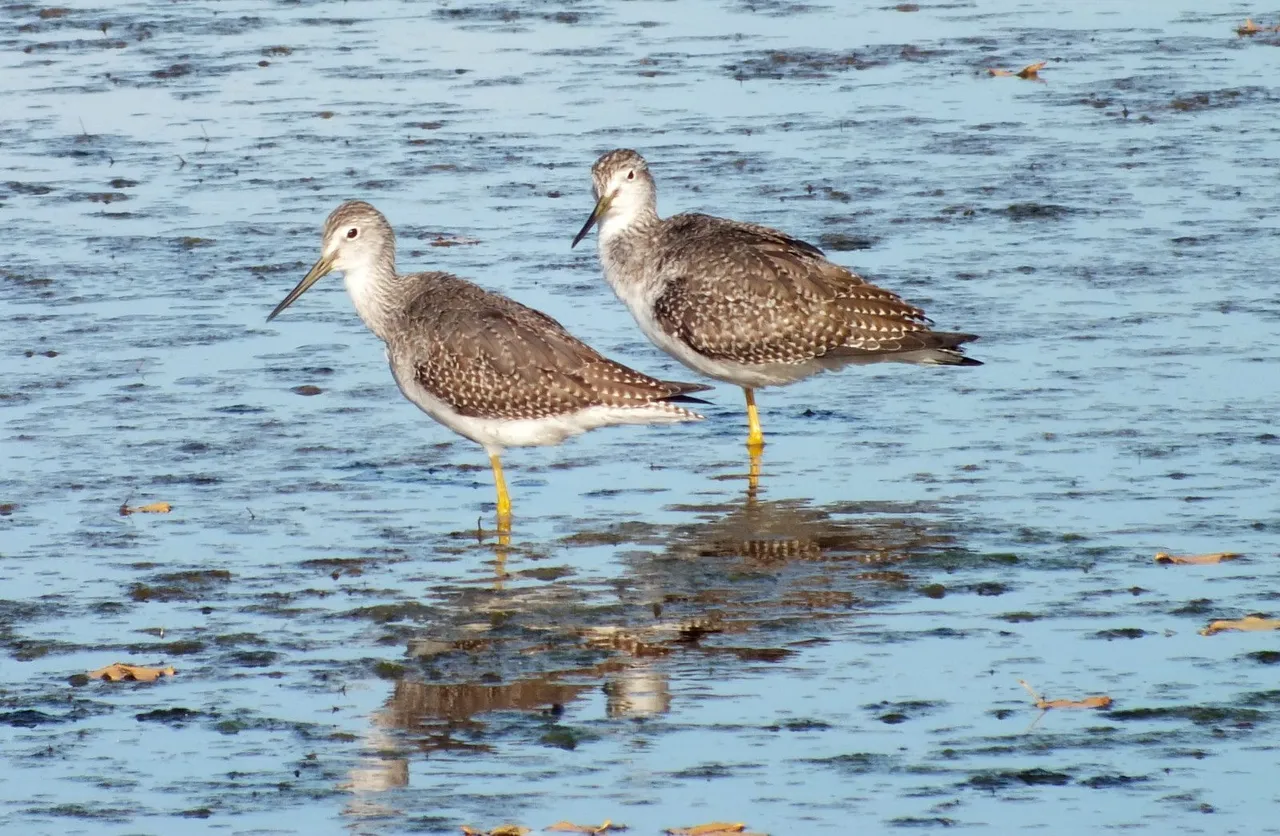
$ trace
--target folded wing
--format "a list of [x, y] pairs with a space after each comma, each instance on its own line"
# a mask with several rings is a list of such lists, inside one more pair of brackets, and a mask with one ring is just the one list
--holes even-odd
[[656, 301], [654, 313], [663, 329], [708, 357], [746, 363], [803, 363], [817, 358], [916, 352], [926, 349], [950, 350], [973, 336], [933, 332], [923, 311], [845, 268], [828, 261], [819, 248], [770, 228], [692, 213], [671, 218], [667, 227], [669, 245], [655, 266], [667, 288]]
[[409, 324], [400, 345], [388, 345], [393, 355], [413, 356], [415, 382], [463, 416], [508, 419], [540, 418], [571, 413], [593, 406], [629, 407], [671, 399], [709, 387], [656, 379], [608, 359], [567, 332], [554, 318], [454, 277], [447, 283], [436, 278], [421, 295], [411, 299], [404, 312]]

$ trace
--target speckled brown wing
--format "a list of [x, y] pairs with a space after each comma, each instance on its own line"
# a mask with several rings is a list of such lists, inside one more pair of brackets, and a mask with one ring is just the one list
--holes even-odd
[[658, 380], [610, 360], [568, 333], [557, 321], [536, 310], [452, 276], [435, 274], [403, 308], [407, 323], [400, 345], [390, 345], [390, 351], [412, 351], [416, 382], [463, 416], [502, 419], [540, 418], [571, 413], [593, 406], [634, 406], [671, 399], [707, 386]]
[[707, 357], [753, 364], [805, 362], [819, 357], [906, 352], [932, 348], [949, 348], [972, 336], [931, 332], [924, 311], [825, 258], [820, 249], [770, 228], [697, 214], [674, 216], [665, 223], [663, 255], [654, 266], [667, 285], [653, 311], [662, 328]]

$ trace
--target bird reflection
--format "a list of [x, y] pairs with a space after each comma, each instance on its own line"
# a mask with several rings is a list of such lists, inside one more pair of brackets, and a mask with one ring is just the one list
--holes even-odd
[[668, 676], [650, 662], [624, 666], [619, 671], [605, 676], [604, 691], [606, 698], [606, 714], [611, 719], [639, 719], [665, 714], [670, 710], [672, 698]]
[[754, 480], [743, 501], [733, 505], [712, 505], [684, 508], [699, 514], [698, 522], [678, 525], [671, 532], [668, 551], [686, 557], [738, 558], [748, 564], [761, 567], [799, 561], [850, 561], [870, 565], [894, 564], [917, 554], [952, 544], [955, 538], [941, 532], [921, 515], [919, 507], [894, 508], [883, 503], [842, 503], [828, 507], [814, 506], [804, 499], [764, 500], [758, 497], [758, 482]]
[[496, 533], [496, 538], [493, 544], [494, 554], [494, 589], [499, 591], [504, 588], [504, 582], [507, 578], [507, 562], [510, 555], [511, 545], [511, 532], [509, 528], [499, 528]]
[[528, 584], [521, 573], [508, 575], [507, 560], [525, 558], [523, 546], [512, 547], [510, 531], [483, 540], [478, 548], [493, 551], [495, 572], [493, 582], [442, 591], [444, 622], [408, 641], [409, 672], [395, 683], [383, 707], [373, 714], [365, 745], [372, 754], [350, 772], [346, 786], [355, 793], [347, 812], [354, 817], [381, 814], [373, 794], [409, 783], [411, 759], [442, 751], [486, 753], [510, 738], [567, 730], [558, 720], [575, 703], [577, 724], [590, 695], [603, 691], [605, 716], [613, 720], [655, 717], [671, 711], [673, 700], [667, 656], [692, 653], [732, 657], [744, 663], [773, 663], [795, 654], [796, 625], [849, 615], [854, 603], [865, 606], [870, 589], [885, 589], [892, 573], [903, 577], [907, 560], [954, 544], [929, 506], [847, 502], [822, 507], [803, 499], [760, 499], [760, 458], [753, 455], [745, 494], [730, 502], [679, 508], [686, 520], [663, 529], [614, 522], [600, 530], [571, 532], [558, 545], [565, 549], [586, 545], [614, 547], [625, 569], [607, 591], [569, 575], [543, 584]]
[[[353, 819], [386, 816], [390, 811], [376, 800], [375, 794], [409, 785], [411, 752], [405, 750], [406, 743], [425, 756], [435, 752], [488, 753], [493, 747], [484, 741], [488, 733], [483, 717], [500, 712], [519, 712], [539, 714], [550, 730], [568, 705], [602, 686], [606, 699], [606, 715], [611, 719], [639, 718], [664, 713], [670, 708], [671, 698], [666, 674], [652, 666], [652, 660], [642, 659], [631, 661], [613, 661], [587, 668], [557, 671], [544, 676], [494, 684], [469, 682], [445, 684], [428, 683], [405, 678], [397, 681], [384, 707], [372, 715], [370, 727], [364, 737], [364, 749], [378, 754], [366, 756], [349, 773], [343, 788], [354, 794], [345, 811]], [[590, 684], [568, 683], [560, 679], [589, 680]]]
[[756, 500], [759, 490], [759, 484], [761, 472], [762, 447], [748, 447], [749, 457], [747, 500], [750, 502]]

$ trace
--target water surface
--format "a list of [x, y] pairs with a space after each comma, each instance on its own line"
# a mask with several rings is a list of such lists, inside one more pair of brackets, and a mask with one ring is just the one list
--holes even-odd
[[[1276, 833], [1276, 635], [1196, 632], [1210, 620], [1274, 611], [1280, 511], [1276, 392], [1280, 299], [1271, 276], [1280, 116], [1274, 33], [1238, 38], [1244, 17], [1280, 23], [1247, 6], [999, 4], [600, 3], [233, 2], [6, 8], [0, 146], [9, 253], [0, 274], [0, 651], [1, 829], [21, 833], [256, 832], [457, 832], [461, 824], [623, 821], [639, 834], [721, 818], [775, 834], [958, 826], [994, 830]], [[651, 160], [663, 212], [705, 210], [785, 228], [925, 308], [942, 328], [977, 332], [981, 369], [866, 368], [760, 393], [768, 442], [759, 492], [748, 491], [741, 393], [720, 385], [700, 426], [614, 429], [506, 457], [517, 519], [510, 545], [493, 538], [492, 486], [481, 450], [431, 422], [398, 395], [377, 345], [330, 279], [268, 326], [264, 317], [317, 257], [322, 219], [342, 198], [370, 199], [396, 225], [402, 269], [447, 268], [548, 312], [598, 349], [648, 372], [689, 380], [692, 374], [648, 344], [602, 280], [592, 246], [567, 247], [590, 207], [589, 163], [616, 146], [636, 147]], [[178, 677], [153, 685], [69, 684], [70, 677], [115, 661], [175, 665]], [[1017, 679], [1053, 697], [1113, 696], [1112, 710], [1038, 714]], [[1156, 552], [1243, 551], [1242, 560], [1209, 567], [1156, 566]], [[120, 505], [171, 501], [172, 514], [120, 516]], [[1040, 82], [988, 75], [1045, 60]]]

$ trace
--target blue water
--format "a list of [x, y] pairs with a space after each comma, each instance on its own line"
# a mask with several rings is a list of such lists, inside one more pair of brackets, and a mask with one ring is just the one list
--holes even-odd
[[[1280, 21], [1248, 6], [1181, 3], [924, 5], [630, 2], [622, 4], [228, 3], [7, 8], [0, 80], [0, 201], [10, 245], [0, 272], [0, 729], [0, 831], [20, 833], [260, 832], [455, 832], [463, 824], [625, 821], [638, 834], [719, 818], [774, 834], [959, 826], [994, 831], [1276, 833], [1276, 635], [1196, 632], [1210, 620], [1274, 611], [1280, 516], [1277, 376], [1280, 299], [1269, 271], [1277, 237], [1273, 173], [1280, 149], [1275, 33], [1237, 38], [1242, 20]], [[397, 227], [401, 269], [448, 269], [546, 311], [604, 353], [651, 373], [689, 380], [693, 374], [649, 345], [601, 279], [592, 246], [567, 246], [591, 207], [589, 166], [600, 152], [624, 145], [650, 159], [664, 214], [697, 209], [777, 226], [814, 242], [858, 237], [863, 248], [828, 253], [925, 308], [942, 328], [975, 332], [982, 369], [862, 368], [759, 394], [768, 441], [759, 496], [748, 496], [741, 393], [720, 385], [702, 425], [601, 430], [554, 449], [511, 450], [506, 459], [517, 521], [509, 548], [494, 543], [492, 487], [483, 454], [405, 403], [336, 279], [323, 282], [269, 326], [264, 317], [315, 260], [323, 218], [342, 198], [370, 199]], [[178, 677], [153, 685], [70, 685], [67, 678], [116, 661], [175, 665]], [[1110, 694], [1114, 711], [1035, 711], [1019, 678], [1052, 698]], [[1157, 552], [1243, 551], [1241, 561], [1201, 567], [1156, 566]], [[1040, 82], [987, 74], [1046, 60]], [[163, 500], [172, 514], [120, 516], [119, 507]], [[432, 247], [440, 234], [479, 243]], [[172, 707], [192, 715], [136, 719]]]

